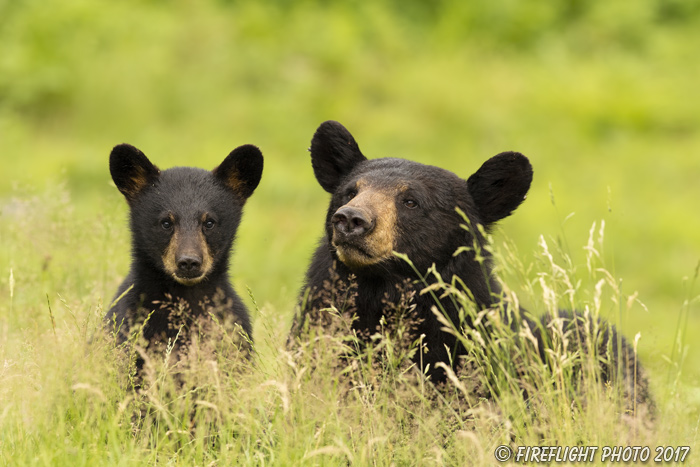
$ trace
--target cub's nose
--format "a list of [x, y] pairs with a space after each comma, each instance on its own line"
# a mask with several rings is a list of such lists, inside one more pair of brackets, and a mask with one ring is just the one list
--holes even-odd
[[201, 267], [202, 262], [201, 258], [193, 256], [188, 255], [184, 255], [177, 259], [177, 264], [178, 270], [182, 273], [186, 275], [190, 275], [193, 273], [198, 273]]
[[347, 206], [338, 209], [331, 219], [331, 223], [333, 224], [335, 231], [344, 236], [361, 236], [371, 231], [374, 226], [374, 222], [365, 211], [352, 207]]

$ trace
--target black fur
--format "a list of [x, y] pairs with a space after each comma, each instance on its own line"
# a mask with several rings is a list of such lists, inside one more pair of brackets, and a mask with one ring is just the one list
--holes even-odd
[[[354, 297], [357, 317], [353, 327], [360, 333], [375, 332], [387, 303], [397, 303], [402, 292], [395, 287], [407, 278], [417, 279], [409, 264], [397, 257], [386, 258], [378, 264], [354, 269], [340, 261], [331, 241], [333, 226], [331, 220], [335, 212], [347, 202], [347, 191], [352, 190], [358, 179], [371, 179], [373, 184], [388, 186], [406, 182], [408, 191], [396, 195], [397, 218], [394, 251], [407, 254], [417, 270], [424, 274], [433, 263], [444, 279], [449, 281], [455, 275], [463, 279], [479, 307], [490, 306], [499, 294], [498, 285], [491, 275], [487, 259], [485, 272], [475, 258], [474, 251], [453, 256], [458, 247], [485, 243], [476, 225], [482, 225], [487, 229], [496, 221], [509, 215], [524, 199], [532, 178], [532, 170], [527, 159], [519, 153], [509, 152], [500, 154], [488, 161], [467, 181], [447, 170], [402, 159], [390, 158], [367, 160], [348, 131], [340, 123], [329, 121], [322, 124], [314, 135], [311, 146], [312, 165], [319, 182], [332, 196], [325, 223], [326, 233], [314, 255], [307, 272], [304, 290], [311, 289], [310, 299], [299, 320], [303, 321], [305, 311], [329, 307], [331, 303], [317, 293], [331, 277], [333, 268], [341, 282], [350, 283], [353, 275], [358, 287]], [[425, 366], [430, 365], [432, 378], [443, 379], [445, 374], [434, 366], [439, 362], [448, 362], [461, 352], [454, 337], [440, 330], [440, 326], [430, 310], [436, 304], [430, 294], [417, 295], [415, 299], [417, 314], [422, 321], [416, 331], [416, 337], [423, 333], [429, 352], [418, 357]], [[451, 321], [458, 323], [458, 311], [448, 298], [443, 303]], [[468, 231], [461, 227], [465, 222], [457, 211], [456, 206], [465, 213], [472, 227]], [[408, 195], [419, 206], [412, 209], [401, 204]]]
[[311, 154], [323, 154], [328, 157], [312, 157], [312, 166], [317, 179], [322, 187], [328, 192], [333, 194], [340, 180], [346, 175], [359, 163], [366, 160], [353, 137], [344, 127], [336, 122], [328, 121], [320, 125], [312, 141], [310, 150]]
[[[110, 156], [110, 169], [114, 182], [130, 204], [130, 225], [132, 237], [132, 260], [130, 272], [119, 288], [115, 296], [116, 303], [110, 308], [105, 318], [109, 328], [118, 332], [118, 340], [122, 342], [151, 315], [142, 331], [146, 342], [161, 341], [167, 342], [180, 332], [180, 341], [187, 338], [183, 334], [195, 319], [206, 317], [211, 311], [222, 321], [232, 321], [240, 325], [248, 336], [253, 335], [247, 309], [231, 285], [228, 276], [229, 258], [246, 199], [251, 195], [260, 181], [263, 165], [262, 155], [256, 147], [247, 145], [237, 148], [213, 171], [187, 167], [176, 167], [161, 172], [137, 149], [125, 143], [114, 148]], [[184, 269], [180, 279], [168, 271], [164, 262], [164, 255], [175, 237], [184, 250], [173, 253], [183, 255], [202, 250], [212, 259], [210, 268], [197, 283], [186, 283], [195, 273]], [[178, 316], [178, 323], [172, 323], [177, 310], [187, 316]]]
[[[398, 303], [402, 292], [397, 286], [409, 279], [422, 288], [414, 271], [403, 259], [389, 256], [374, 264], [344, 264], [333, 243], [334, 233], [339, 239], [348, 228], [344, 225], [341, 233], [334, 232], [337, 211], [358, 196], [358, 179], [363, 185], [391, 191], [396, 211], [393, 250], [406, 254], [422, 275], [433, 265], [444, 280], [449, 283], [454, 276], [460, 277], [479, 310], [501, 303], [502, 295], [493, 276], [489, 253], [483, 249], [486, 243], [482, 232], [488, 232], [495, 222], [511, 214], [525, 198], [533, 177], [532, 168], [527, 158], [516, 152], [504, 152], [488, 160], [465, 181], [450, 171], [402, 159], [365, 159], [353, 137], [340, 123], [330, 121], [322, 124], [314, 136], [311, 146], [312, 165], [321, 186], [332, 194], [325, 225], [326, 233], [315, 253], [308, 269], [302, 296], [308, 292], [308, 298], [293, 326], [292, 337], [297, 336], [310, 315], [332, 306], [342, 310], [344, 297], [338, 299], [325, 291], [329, 284], [342, 283], [350, 285], [352, 308], [356, 315], [352, 328], [360, 335], [369, 336], [377, 330], [382, 316], [390, 309], [387, 304]], [[416, 294], [414, 299], [419, 323], [412, 337], [416, 339], [423, 333], [428, 352], [415, 356], [415, 363], [430, 367], [428, 373], [435, 382], [444, 381], [446, 374], [435, 364], [455, 362], [466, 351], [453, 335], [441, 330], [442, 326], [431, 310], [437, 304], [432, 294]], [[641, 376], [631, 348], [612, 327], [601, 325], [601, 334], [597, 343], [602, 353], [610, 348], [613, 362], [621, 362], [623, 378], [628, 382], [639, 382], [639, 401], [648, 400], [646, 379]], [[537, 341], [541, 357], [546, 361], [544, 350], [548, 338], [545, 330], [552, 317], [535, 320], [523, 316]], [[460, 324], [459, 310], [450, 297], [439, 298], [448, 318], [455, 326]], [[579, 315], [561, 312], [565, 325], [581, 330]], [[484, 260], [480, 264], [475, 248], [453, 255], [459, 248], [476, 246]], [[603, 368], [601, 373], [604, 381], [614, 378], [610, 368]], [[468, 228], [463, 228], [465, 222], [455, 208], [459, 208], [467, 217]], [[513, 329], [519, 327], [522, 321], [512, 321]], [[396, 186], [402, 187], [402, 191], [390, 190]], [[473, 326], [467, 317], [464, 325]], [[581, 342], [585, 336], [575, 333]], [[406, 206], [407, 197], [413, 202]]]
[[488, 225], [510, 215], [524, 200], [531, 184], [533, 173], [532, 168], [528, 160], [519, 153], [511, 152], [505, 152], [494, 157], [485, 162], [477, 172], [470, 176], [467, 182], [468, 189], [480, 218], [480, 223]]

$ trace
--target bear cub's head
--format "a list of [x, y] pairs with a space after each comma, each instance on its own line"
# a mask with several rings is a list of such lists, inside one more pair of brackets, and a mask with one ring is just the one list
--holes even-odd
[[518, 152], [501, 153], [485, 162], [478, 171], [465, 180], [447, 170], [402, 159], [388, 158], [368, 160], [361, 152], [353, 136], [339, 122], [327, 121], [320, 125], [313, 138], [310, 150], [315, 176], [322, 187], [332, 195], [326, 223], [327, 238], [337, 259], [356, 273], [388, 270], [388, 262], [399, 261], [391, 252], [406, 253], [416, 266], [424, 271], [433, 264], [447, 263], [460, 246], [472, 246], [474, 240], [483, 241], [477, 228], [463, 229], [464, 220], [455, 208], [461, 208], [472, 226], [479, 224], [487, 229], [495, 222], [511, 214], [525, 198], [532, 179], [532, 168], [527, 158]]
[[135, 264], [151, 271], [156, 271], [184, 286], [193, 286], [210, 277], [214, 271], [221, 272], [226, 270], [230, 250], [240, 221], [243, 205], [258, 185], [262, 175], [263, 159], [260, 149], [251, 145], [240, 146], [232, 151], [217, 168], [212, 171], [188, 167], [177, 167], [161, 171], [138, 149], [128, 144], [115, 146], [110, 155], [110, 171], [115, 184], [127, 200], [130, 208], [130, 222], [132, 234], [132, 252]]

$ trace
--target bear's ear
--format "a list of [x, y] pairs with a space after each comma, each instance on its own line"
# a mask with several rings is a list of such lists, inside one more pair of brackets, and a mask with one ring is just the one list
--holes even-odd
[[490, 224], [510, 215], [524, 200], [531, 184], [533, 172], [530, 162], [526, 157], [517, 152], [503, 152], [486, 161], [467, 181], [468, 190], [475, 204], [482, 222], [486, 225]]
[[213, 175], [226, 186], [231, 189], [245, 200], [250, 197], [258, 185], [261, 179], [263, 168], [263, 156], [260, 150], [256, 146], [247, 144], [240, 146], [233, 150], [218, 167], [213, 170]]
[[161, 171], [154, 165], [149, 160], [140, 150], [128, 144], [121, 144], [114, 147], [110, 155], [109, 165], [111, 175], [116, 186], [129, 202], [133, 202], [141, 191], [148, 186], [154, 184]]
[[360, 150], [354, 138], [344, 126], [334, 121], [326, 121], [319, 126], [313, 137], [310, 148], [313, 170], [320, 185], [329, 193], [334, 193], [341, 180], [359, 163], [367, 160]]

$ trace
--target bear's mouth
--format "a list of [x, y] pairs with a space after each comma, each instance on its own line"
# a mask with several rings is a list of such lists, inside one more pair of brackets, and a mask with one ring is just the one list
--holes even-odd
[[361, 246], [353, 244], [349, 242], [338, 243], [334, 244], [337, 251], [340, 250], [348, 253], [352, 252], [357, 253], [367, 258], [372, 259], [373, 255], [369, 253], [366, 249]]
[[333, 242], [338, 258], [348, 267], [360, 267], [369, 266], [380, 262], [385, 259], [385, 258], [372, 253], [366, 248], [364, 246], [349, 242]]
[[201, 272], [190, 274], [179, 272], [177, 273], [173, 273], [172, 276], [175, 281], [183, 285], [190, 286], [196, 285], [201, 282], [206, 278], [206, 274]]

